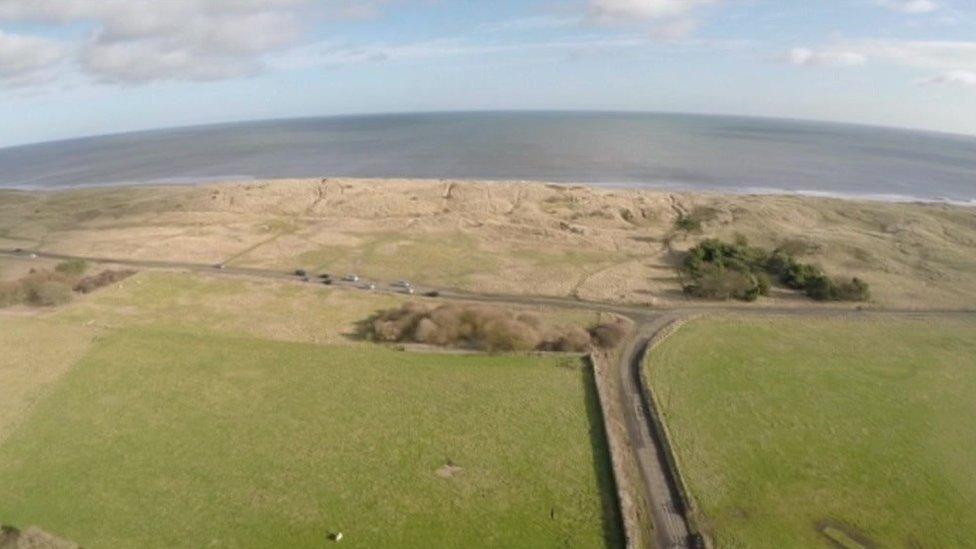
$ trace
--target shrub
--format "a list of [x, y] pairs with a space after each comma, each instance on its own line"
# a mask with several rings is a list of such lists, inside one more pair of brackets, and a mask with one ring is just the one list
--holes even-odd
[[614, 321], [599, 324], [594, 326], [589, 329], [589, 333], [594, 343], [601, 348], [608, 349], [615, 347], [621, 343], [629, 331], [629, 327], [625, 321], [619, 319]]
[[681, 214], [675, 222], [675, 229], [687, 232], [700, 232], [702, 229], [702, 223], [700, 220]]
[[578, 327], [571, 327], [562, 332], [545, 337], [539, 349], [540, 350], [563, 352], [585, 352], [589, 350], [593, 344], [593, 340], [590, 332]]
[[870, 292], [867, 283], [860, 279], [855, 277], [849, 281], [840, 281], [834, 280], [824, 275], [822, 275], [811, 280], [806, 289], [807, 295], [816, 300], [821, 301], [867, 301], [870, 297]]
[[837, 282], [835, 294], [837, 299], [843, 301], [866, 301], [870, 299], [870, 291], [868, 283], [859, 278], [855, 277], [846, 282]]
[[736, 299], [748, 301], [753, 301], [757, 299], [762, 291], [759, 280], [751, 273], [738, 270], [723, 268], [710, 264], [701, 270], [700, 274], [693, 281], [684, 287], [685, 293], [697, 297], [713, 299]]
[[137, 271], [129, 270], [105, 270], [98, 274], [82, 278], [78, 282], [74, 284], [74, 290], [81, 293], [86, 294], [91, 292], [99, 288], [118, 282], [135, 274]]
[[33, 281], [25, 285], [26, 302], [32, 305], [45, 307], [61, 305], [71, 300], [72, 294], [71, 287], [64, 283], [52, 280], [42, 280], [38, 281]]
[[88, 265], [86, 261], [81, 259], [72, 259], [60, 263], [55, 267], [55, 271], [70, 276], [79, 277], [87, 271]]
[[691, 280], [684, 284], [684, 292], [693, 296], [717, 299], [727, 299], [731, 298], [752, 301], [763, 295], [768, 295], [773, 281], [789, 288], [802, 291], [815, 300], [826, 300], [862, 301], [868, 299], [870, 294], [867, 283], [860, 279], [854, 279], [849, 282], [838, 282], [830, 278], [818, 265], [798, 262], [788, 248], [781, 247], [769, 252], [761, 248], [749, 246], [745, 238], [738, 238], [735, 243], [727, 243], [717, 239], [706, 239], [690, 250], [683, 261], [682, 270]]
[[599, 324], [587, 330], [577, 327], [547, 328], [540, 317], [528, 313], [516, 314], [497, 307], [447, 304], [432, 309], [422, 304], [408, 303], [399, 308], [381, 311], [361, 324], [365, 336], [375, 341], [388, 342], [414, 342], [432, 345], [460, 347], [492, 352], [536, 350], [570, 352], [585, 352], [594, 346], [611, 347], [619, 343], [628, 330], [626, 324], [621, 321]]

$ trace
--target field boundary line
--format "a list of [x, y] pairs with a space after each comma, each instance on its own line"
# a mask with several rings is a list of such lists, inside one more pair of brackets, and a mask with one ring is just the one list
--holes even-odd
[[641, 515], [647, 512], [641, 504], [642, 497], [634, 482], [634, 475], [638, 474], [635, 463], [629, 463], [627, 458], [632, 456], [627, 449], [631, 443], [627, 435], [622, 419], [618, 417], [618, 411], [606, 375], [611, 375], [613, 361], [604, 353], [593, 353], [585, 355], [584, 359], [592, 369], [593, 375], [601, 410], [614, 484], [614, 490], [625, 539], [625, 544], [628, 549], [636, 549], [647, 546], [646, 533], [642, 525], [650, 525]]

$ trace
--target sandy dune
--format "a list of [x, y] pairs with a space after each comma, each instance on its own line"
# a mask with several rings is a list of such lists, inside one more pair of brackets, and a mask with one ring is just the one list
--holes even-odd
[[[901, 204], [787, 196], [733, 196], [548, 185], [543, 183], [328, 179], [233, 182], [195, 186], [104, 188], [51, 192], [0, 191], [0, 247], [35, 247], [48, 251], [82, 255], [189, 261], [344, 273], [348, 271], [387, 280], [405, 278], [426, 284], [480, 291], [555, 295], [662, 306], [684, 303], [674, 269], [682, 251], [707, 235], [731, 238], [739, 233], [758, 245], [788, 245], [836, 275], [857, 275], [870, 282], [878, 305], [976, 308], [976, 209], [934, 204]], [[675, 231], [675, 222], [682, 213], [702, 220], [702, 232]], [[772, 299], [787, 304], [807, 301], [783, 292]], [[0, 266], [0, 275], [21, 270]]]

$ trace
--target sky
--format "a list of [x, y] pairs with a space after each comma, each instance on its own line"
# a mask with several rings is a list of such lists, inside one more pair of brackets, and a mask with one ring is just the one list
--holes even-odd
[[810, 119], [976, 134], [976, 0], [0, 0], [0, 146], [146, 129], [245, 120], [385, 112], [480, 110], [620, 110], [707, 113]]

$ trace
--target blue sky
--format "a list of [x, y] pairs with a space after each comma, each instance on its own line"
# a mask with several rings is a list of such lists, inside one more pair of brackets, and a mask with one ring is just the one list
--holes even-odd
[[697, 112], [816, 119], [976, 134], [976, 3], [969, 0], [167, 0], [0, 0], [0, 146], [111, 132], [251, 119], [379, 112], [508, 109], [576, 109]]

